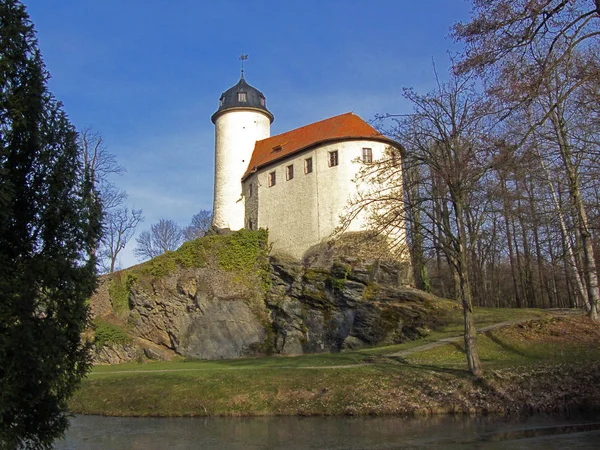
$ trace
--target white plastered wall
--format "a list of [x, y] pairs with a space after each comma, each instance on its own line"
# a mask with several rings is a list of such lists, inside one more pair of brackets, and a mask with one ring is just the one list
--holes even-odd
[[238, 230], [244, 227], [245, 208], [242, 194], [241, 179], [249, 163], [256, 141], [270, 137], [270, 120], [267, 115], [258, 111], [244, 110], [232, 110], [221, 114], [215, 121], [215, 182], [213, 216], [213, 225], [219, 228], [229, 228], [233, 230]]
[[[356, 198], [357, 189], [362, 189], [354, 181], [363, 164], [357, 160], [362, 159], [362, 148], [372, 148], [373, 160], [383, 157], [388, 144], [376, 141], [362, 140], [360, 141], [346, 141], [323, 145], [296, 155], [277, 164], [261, 169], [244, 182], [244, 194], [248, 195], [250, 182], [254, 184], [253, 191], [258, 204], [247, 211], [247, 217], [258, 227], [269, 229], [269, 237], [274, 251], [283, 252], [299, 259], [312, 246], [330, 238], [340, 223], [340, 216], [345, 213], [350, 202]], [[346, 231], [359, 231], [367, 229], [367, 213], [363, 212], [354, 219]], [[337, 150], [339, 165], [329, 168], [329, 152]], [[304, 161], [311, 156], [313, 160], [313, 173], [304, 174]], [[289, 164], [294, 166], [294, 179], [286, 181], [286, 168]], [[276, 174], [276, 186], [268, 187], [268, 176], [273, 170]]]

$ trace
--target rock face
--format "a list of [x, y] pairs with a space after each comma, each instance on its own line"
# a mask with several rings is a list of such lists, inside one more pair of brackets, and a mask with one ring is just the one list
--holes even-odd
[[271, 313], [273, 330], [275, 335], [274, 347], [278, 353], [295, 354], [353, 349], [380, 344], [393, 344], [420, 337], [430, 327], [434, 327], [440, 318], [433, 313], [435, 297], [412, 288], [398, 286], [396, 279], [398, 269], [391, 264], [380, 264], [373, 261], [360, 261], [347, 258], [337, 262], [330, 268], [306, 268], [296, 262], [271, 257], [273, 276], [272, 288], [267, 296], [267, 305]]
[[96, 362], [111, 363], [139, 359], [141, 355], [153, 359], [169, 359], [176, 355], [187, 358], [204, 359], [237, 358], [275, 353], [298, 354], [353, 349], [380, 344], [392, 344], [416, 338], [435, 326], [440, 317], [435, 311], [437, 300], [434, 296], [408, 287], [400, 286], [399, 275], [404, 269], [396, 264], [346, 257], [327, 262], [328, 266], [315, 266], [280, 257], [270, 257], [263, 273], [230, 271], [208, 264], [204, 267], [178, 268], [163, 276], [150, 275], [140, 269], [112, 274], [103, 279], [97, 293], [91, 300], [92, 311], [99, 317], [110, 316], [121, 323], [131, 341], [117, 345], [104, 345], [96, 351]]

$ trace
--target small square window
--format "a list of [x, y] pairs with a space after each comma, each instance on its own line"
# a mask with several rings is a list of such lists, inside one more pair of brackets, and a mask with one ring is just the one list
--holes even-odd
[[333, 167], [338, 165], [339, 162], [338, 157], [338, 151], [337, 150], [329, 152], [329, 158], [328, 163], [329, 167]]
[[294, 178], [294, 169], [293, 165], [288, 165], [290, 166], [286, 166], [286, 180], [288, 180], [288, 181]]
[[275, 185], [276, 183], [276, 173], [275, 171], [268, 173], [268, 186], [271, 187]]
[[372, 149], [370, 148], [363, 148], [362, 151], [362, 159], [363, 163], [368, 164], [372, 163], [373, 162], [372, 157]]
[[313, 161], [311, 156], [310, 158], [306, 158], [304, 162], [304, 173], [307, 174], [312, 172], [313, 170]]
[[247, 93], [245, 92], [238, 92], [238, 102], [247, 102]]

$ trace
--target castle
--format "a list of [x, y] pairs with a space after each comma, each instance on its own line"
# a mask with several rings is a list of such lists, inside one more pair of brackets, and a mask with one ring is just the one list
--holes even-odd
[[[270, 137], [270, 126], [275, 117], [267, 108], [265, 95], [247, 83], [242, 72], [239, 82], [221, 94], [218, 110], [210, 117], [215, 126], [215, 181], [213, 215], [213, 227], [230, 230], [267, 228], [274, 251], [286, 253], [300, 259], [310, 247], [330, 239], [340, 223], [340, 218], [357, 193], [356, 177], [364, 164], [369, 164], [384, 156], [389, 146], [401, 150], [400, 144], [384, 136], [352, 112], [339, 115]], [[367, 224], [366, 210], [353, 218], [346, 231], [364, 231]]]

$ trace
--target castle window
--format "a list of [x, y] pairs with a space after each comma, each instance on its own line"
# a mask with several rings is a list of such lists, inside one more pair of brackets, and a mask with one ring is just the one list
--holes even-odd
[[264, 108], [265, 104], [265, 100], [264, 98], [260, 98], [260, 102], [261, 106], [263, 106]]
[[247, 102], [247, 93], [245, 92], [238, 92], [238, 102]]
[[249, 184], [249, 192], [248, 196], [251, 197], [253, 196], [253, 184]]
[[276, 183], [276, 173], [275, 171], [268, 173], [268, 186], [271, 187], [275, 185]]
[[253, 230], [253, 223], [252, 219], [249, 219], [248, 224], [248, 228], [249, 230]]
[[219, 106], [223, 106], [224, 101], [222, 96], [219, 100]]
[[288, 180], [288, 181], [294, 178], [294, 169], [293, 165], [288, 165], [290, 166], [286, 166], [286, 180]]
[[272, 150], [274, 153], [278, 152], [282, 150], [282, 145], [277, 145], [273, 147]]
[[304, 173], [307, 174], [312, 172], [313, 170], [313, 164], [312, 157], [308, 158], [306, 158], [304, 162]]
[[370, 148], [363, 148], [362, 151], [362, 159], [363, 163], [368, 164], [369, 164], [373, 162], [372, 155], [372, 149]]
[[328, 163], [329, 167], [333, 167], [338, 165], [339, 161], [338, 156], [338, 151], [337, 150], [329, 152], [329, 156]]

